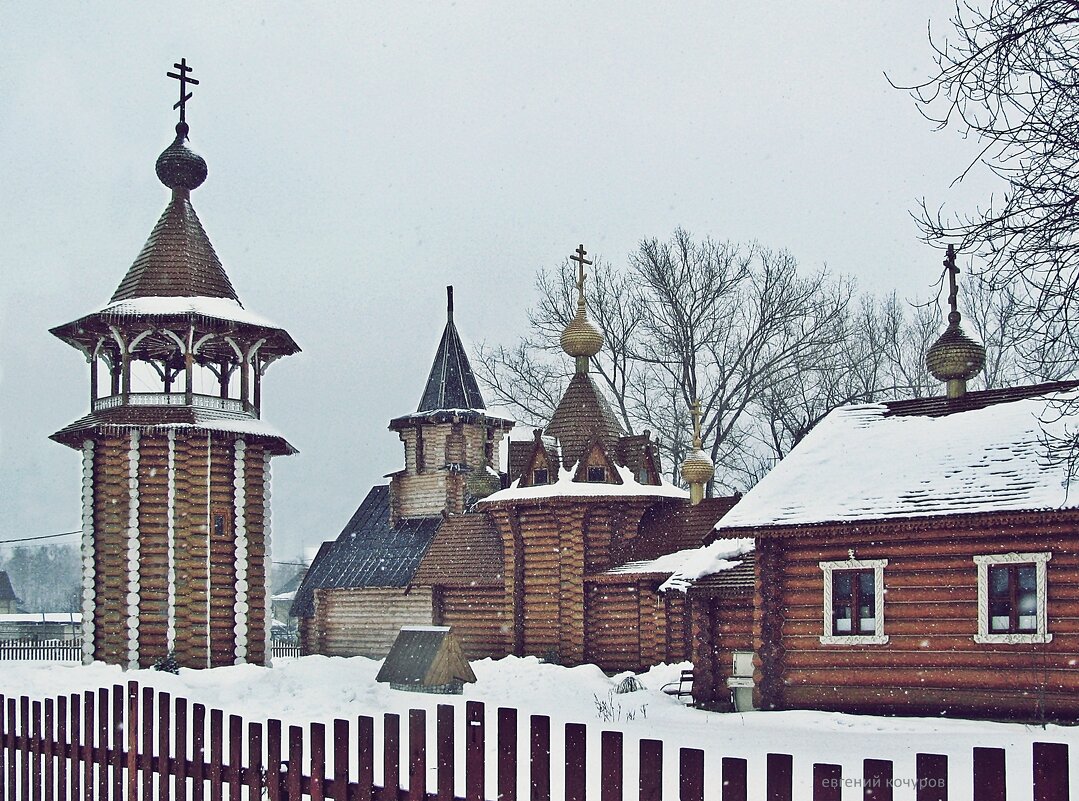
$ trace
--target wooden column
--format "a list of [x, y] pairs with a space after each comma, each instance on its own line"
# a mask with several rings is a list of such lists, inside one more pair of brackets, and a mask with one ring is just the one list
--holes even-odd
[[261, 417], [261, 379], [263, 368], [260, 357], [256, 357], [254, 364], [254, 375], [253, 402], [256, 416]]
[[250, 348], [245, 348], [239, 365], [241, 373], [240, 375], [241, 383], [241, 399], [245, 412], [248, 407], [250, 394], [250, 377], [249, 373], [250, 367]]
[[90, 375], [90, 410], [92, 411], [98, 396], [98, 391], [97, 358], [96, 352], [89, 357]]

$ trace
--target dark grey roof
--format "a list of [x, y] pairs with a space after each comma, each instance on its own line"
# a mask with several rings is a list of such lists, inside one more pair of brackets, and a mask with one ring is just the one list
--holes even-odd
[[454, 409], [481, 410], [486, 408], [465, 350], [453, 321], [452, 287], [447, 287], [448, 301], [447, 322], [417, 412]]
[[5, 571], [0, 571], [0, 601], [9, 601], [13, 600], [18, 602], [18, 599], [15, 594], [8, 575]]
[[315, 589], [342, 588], [407, 587], [442, 522], [442, 517], [403, 519], [390, 526], [390, 495], [388, 485], [374, 486], [334, 542], [324, 543], [308, 571], [296, 594], [291, 610], [293, 617], [309, 617], [314, 614], [313, 595]]

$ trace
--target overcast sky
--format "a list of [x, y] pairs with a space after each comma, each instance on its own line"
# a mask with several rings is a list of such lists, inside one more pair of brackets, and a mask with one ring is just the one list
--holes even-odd
[[932, 68], [925, 26], [945, 30], [950, 2], [548, 3], [5, 3], [0, 17], [0, 540], [72, 530], [79, 526], [79, 456], [47, 437], [88, 410], [88, 372], [82, 356], [47, 332], [106, 303], [134, 259], [169, 198], [154, 174], [154, 160], [173, 138], [177, 84], [164, 76], [183, 55], [201, 82], [188, 108], [192, 146], [208, 159], [209, 177], [192, 201], [245, 306], [288, 329], [304, 352], [271, 366], [264, 382], [263, 413], [302, 453], [274, 461], [273, 530], [279, 558], [336, 536], [369, 488], [403, 463], [401, 444], [386, 424], [416, 407], [444, 321], [444, 285], [455, 284], [457, 325], [468, 340], [510, 343], [523, 333], [537, 269], [560, 264], [579, 243], [617, 267], [642, 237], [666, 237], [679, 225], [695, 234], [788, 248], [804, 266], [856, 276], [862, 290], [923, 298], [940, 273], [940, 255], [919, 242], [909, 211], [920, 196], [939, 203], [978, 188], [948, 189], [975, 149], [952, 132], [938, 133], [884, 77], [914, 82]]

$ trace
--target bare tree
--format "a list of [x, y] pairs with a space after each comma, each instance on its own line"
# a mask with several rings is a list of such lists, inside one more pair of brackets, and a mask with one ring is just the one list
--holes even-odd
[[1079, 296], [1079, 239], [1076, 235], [1079, 189], [1079, 4], [1073, 0], [990, 0], [978, 6], [957, 3], [948, 37], [931, 41], [937, 68], [930, 80], [910, 88], [925, 116], [980, 143], [981, 150], [957, 181], [979, 162], [1004, 181], [1004, 192], [972, 212], [949, 213], [921, 204], [920, 221], [927, 239], [952, 242], [983, 260], [985, 280], [992, 291], [1009, 293], [1015, 317], [1008, 322], [1022, 332], [1026, 360], [1036, 377], [1058, 378], [1076, 371], [1076, 330]]

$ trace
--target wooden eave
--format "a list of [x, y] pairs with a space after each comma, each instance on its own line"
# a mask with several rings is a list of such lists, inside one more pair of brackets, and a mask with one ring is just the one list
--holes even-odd
[[1058, 509], [1054, 510], [1022, 510], [948, 514], [919, 517], [887, 518], [852, 521], [836, 521], [769, 526], [745, 527], [713, 530], [707, 542], [718, 539], [748, 537], [766, 539], [784, 539], [788, 538], [858, 540], [873, 539], [902, 540], [965, 537], [982, 537], [993, 529], [1006, 529], [1010, 527], [1036, 527], [1042, 529], [1060, 529], [1062, 533], [1073, 532], [1079, 523], [1079, 509]]

